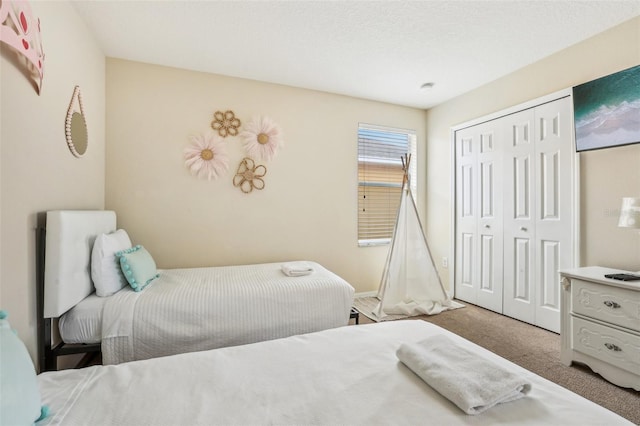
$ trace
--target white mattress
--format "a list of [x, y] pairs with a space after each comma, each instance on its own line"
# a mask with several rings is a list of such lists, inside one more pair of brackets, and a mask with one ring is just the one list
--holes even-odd
[[[233, 424], [396, 425], [432, 424], [437, 425], [494, 425], [498, 424], [537, 425], [630, 425], [625, 419], [444, 329], [423, 321], [408, 320], [345, 327], [253, 344], [179, 355], [111, 366], [98, 366], [82, 369], [43, 373], [37, 377], [44, 403], [50, 407], [51, 415], [41, 424], [56, 425], [194, 425]], [[444, 334], [464, 347], [496, 362], [532, 383], [532, 392], [519, 400], [500, 404], [476, 416], [469, 416], [430, 387], [396, 358], [396, 351], [402, 343], [420, 341], [435, 334]]]
[[217, 267], [161, 270], [158, 277], [140, 293], [127, 288], [108, 298], [103, 311], [102, 348], [103, 364], [111, 364], [256, 342], [343, 326], [347, 324], [355, 290], [343, 279], [316, 263], [306, 262], [313, 266], [314, 272], [306, 276], [289, 277], [282, 272], [280, 263]]
[[69, 344], [80, 343], [85, 343], [89, 344], [101, 342], [102, 330], [102, 322], [103, 308], [108, 298], [99, 297], [94, 293], [84, 299], [59, 318], [59, 323], [58, 325], [61, 337], [64, 342]]

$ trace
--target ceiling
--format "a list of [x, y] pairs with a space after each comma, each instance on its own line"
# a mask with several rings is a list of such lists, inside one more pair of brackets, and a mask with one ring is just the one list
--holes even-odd
[[[311, 89], [426, 109], [492, 81], [640, 14], [640, 0], [516, 0], [336, 1], [104, 1], [73, 1], [75, 8], [95, 36], [106, 56]], [[430, 91], [419, 88], [426, 82], [436, 83]]]

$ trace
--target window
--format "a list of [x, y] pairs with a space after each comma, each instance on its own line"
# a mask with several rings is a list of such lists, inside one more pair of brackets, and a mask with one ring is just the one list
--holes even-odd
[[365, 246], [387, 244], [392, 237], [399, 205], [402, 185], [403, 172], [401, 157], [408, 153], [413, 157], [410, 164], [411, 188], [415, 198], [416, 194], [416, 135], [415, 131], [389, 128], [359, 123], [358, 132], [358, 245]]

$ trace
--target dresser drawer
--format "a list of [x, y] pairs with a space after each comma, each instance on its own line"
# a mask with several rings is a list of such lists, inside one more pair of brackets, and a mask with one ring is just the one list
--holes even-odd
[[572, 317], [573, 341], [573, 349], [640, 376], [640, 336], [628, 333], [578, 318]]
[[572, 279], [571, 284], [572, 306], [572, 311], [576, 313], [635, 330], [640, 332], [640, 293], [636, 291], [593, 283], [577, 279]]

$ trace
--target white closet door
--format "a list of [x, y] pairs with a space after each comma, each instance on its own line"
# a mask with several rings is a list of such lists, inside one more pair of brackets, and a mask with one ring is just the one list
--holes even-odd
[[574, 229], [575, 211], [573, 121], [570, 96], [566, 96], [524, 110], [456, 131], [455, 136], [456, 163], [455, 170], [456, 191], [455, 244], [455, 296], [460, 299], [556, 332], [560, 330], [560, 292], [559, 270], [574, 267]]
[[502, 312], [502, 202], [501, 177], [501, 156], [500, 149], [502, 134], [498, 122], [489, 122], [456, 132], [456, 263], [456, 279], [455, 286], [457, 298], [473, 303], [498, 312]]
[[535, 238], [535, 182], [537, 178], [537, 172], [535, 164], [534, 111], [530, 109], [504, 117], [504, 121], [508, 131], [503, 149], [504, 171], [504, 288], [503, 314], [534, 324], [535, 319], [535, 267], [536, 263]]
[[475, 276], [476, 265], [477, 217], [477, 204], [476, 195], [478, 190], [477, 175], [477, 143], [475, 139], [476, 132], [474, 128], [467, 128], [456, 132], [455, 142], [456, 158], [456, 203], [455, 292], [456, 298], [472, 303], [477, 303], [477, 280]]
[[502, 312], [503, 296], [503, 226], [502, 151], [501, 146], [503, 137], [502, 126], [494, 121], [479, 125], [478, 143], [478, 227], [477, 231], [478, 287], [478, 305], [497, 312]]
[[542, 327], [556, 332], [560, 332], [560, 284], [559, 269], [573, 267], [572, 245], [573, 199], [572, 187], [573, 173], [572, 161], [573, 155], [571, 102], [569, 97], [557, 101], [539, 106], [535, 110], [535, 137], [538, 177], [536, 181], [536, 216], [535, 220], [536, 244], [536, 257], [535, 262], [537, 281], [535, 300], [535, 324]]
[[572, 187], [573, 169], [572, 122], [570, 98], [564, 98], [506, 117], [509, 131], [504, 150], [505, 178], [504, 209], [504, 314], [555, 332], [560, 331], [560, 296], [559, 269], [573, 267], [573, 198]]

